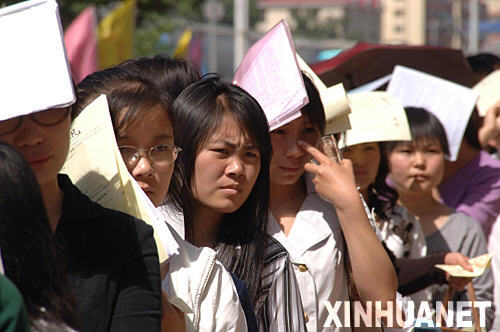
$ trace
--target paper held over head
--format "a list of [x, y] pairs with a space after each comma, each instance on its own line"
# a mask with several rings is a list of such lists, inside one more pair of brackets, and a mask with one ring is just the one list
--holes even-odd
[[484, 254], [468, 260], [469, 264], [473, 267], [473, 271], [469, 271], [465, 269], [459, 265], [450, 265], [440, 264], [434, 265], [438, 268], [447, 272], [454, 277], [464, 277], [473, 278], [482, 275], [486, 269], [490, 267], [491, 260], [493, 256], [493, 253], [487, 253], [489, 254]]
[[445, 129], [448, 140], [450, 151], [450, 155], [448, 159], [452, 162], [456, 160], [467, 124], [474, 107], [479, 96], [478, 92], [471, 89], [443, 79], [412, 69], [397, 65], [394, 70], [387, 89], [404, 107], [412, 106], [425, 108], [436, 116], [440, 121]]
[[477, 102], [477, 106], [478, 112], [480, 116], [484, 117], [489, 109], [495, 104], [500, 101], [500, 69], [494, 71], [484, 78], [473, 87], [473, 90], [479, 92], [479, 98]]
[[311, 79], [318, 90], [325, 112], [326, 125], [325, 128], [325, 135], [343, 132], [351, 128], [349, 121], [348, 115], [351, 111], [347, 95], [342, 83], [340, 83], [331, 87], [327, 87], [304, 60], [297, 54], [297, 61], [301, 70], [305, 72]]
[[271, 131], [301, 116], [300, 109], [308, 104], [308, 97], [297, 62], [293, 43], [288, 25], [285, 20], [281, 20], [249, 49], [234, 75], [233, 83], [244, 89], [258, 101], [265, 113]]
[[401, 105], [390, 93], [383, 91], [377, 91], [373, 92], [362, 92], [350, 95], [351, 111], [349, 118], [352, 128], [346, 131], [339, 143], [341, 148], [363, 143], [387, 141], [406, 141], [411, 140], [411, 134], [405, 111]]
[[177, 253], [178, 246], [165, 222], [150, 200], [141, 189], [130, 174], [121, 157], [116, 141], [108, 108], [107, 100], [105, 95], [101, 95], [88, 106], [84, 110], [72, 123], [70, 134], [70, 148], [68, 156], [61, 173], [66, 173], [80, 190], [92, 200], [108, 208], [124, 212], [143, 220], [154, 228], [154, 234], [161, 264], [170, 256]]
[[56, 107], [63, 107], [71, 105], [75, 100], [69, 64], [66, 57], [63, 39], [62, 28], [59, 17], [58, 6], [55, 0], [31, 0], [0, 9], [0, 43], [1, 47], [0, 56], [0, 120], [2, 120]]

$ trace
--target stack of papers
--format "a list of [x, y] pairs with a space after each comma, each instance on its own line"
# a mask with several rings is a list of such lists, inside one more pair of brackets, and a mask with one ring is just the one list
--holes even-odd
[[154, 228], [154, 235], [158, 250], [160, 263], [164, 263], [170, 255], [177, 254], [178, 245], [172, 236], [164, 219], [130, 174], [123, 161], [117, 145], [105, 95], [102, 95], [92, 103], [73, 121], [70, 134], [70, 150], [65, 164], [60, 173], [66, 173], [80, 190], [92, 200], [108, 208], [124, 212], [143, 220]]
[[301, 116], [300, 109], [308, 104], [308, 97], [296, 59], [294, 46], [289, 28], [285, 20], [282, 20], [270, 30], [258, 41], [252, 46], [243, 59], [234, 75], [233, 83], [244, 89], [258, 101], [265, 113], [271, 130], [275, 129]]
[[6, 119], [56, 107], [64, 107], [73, 104], [75, 100], [69, 64], [65, 53], [64, 42], [57, 4], [55, 0], [31, 0], [0, 9], [0, 43], [1, 47], [0, 56], [0, 121]]

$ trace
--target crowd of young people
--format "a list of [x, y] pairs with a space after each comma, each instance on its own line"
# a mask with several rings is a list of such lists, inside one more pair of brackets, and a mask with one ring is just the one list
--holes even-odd
[[[214, 75], [203, 76], [187, 61], [159, 56], [129, 60], [117, 66], [90, 74], [76, 86], [77, 103], [69, 107], [49, 109], [0, 121], [0, 244], [6, 276], [18, 289], [28, 310], [15, 309], [16, 319], [5, 318], [18, 330], [65, 331], [348, 331], [350, 327], [331, 325], [329, 306], [340, 301], [381, 302], [384, 311], [399, 298], [426, 289], [435, 301], [444, 295], [434, 284], [448, 284], [460, 291], [455, 299], [466, 299], [467, 278], [454, 278], [434, 268], [435, 263], [456, 264], [470, 270], [467, 259], [486, 253], [488, 237], [499, 211], [500, 162], [482, 150], [478, 142], [479, 125], [469, 127], [456, 164], [445, 162], [448, 151], [446, 134], [438, 119], [425, 109], [405, 108], [413, 141], [381, 141], [374, 139], [343, 146], [343, 161], [333, 161], [319, 147], [326, 123], [322, 100], [309, 74], [301, 73], [309, 101], [298, 118], [270, 131], [266, 116], [256, 99], [244, 90]], [[180, 249], [161, 268], [152, 228], [137, 218], [100, 206], [81, 193], [67, 175], [59, 174], [68, 154], [71, 122], [99, 95], [106, 95], [118, 148], [130, 174], [165, 219]], [[478, 301], [492, 301], [494, 280], [490, 270], [473, 280]], [[488, 160], [488, 180], [496, 175], [498, 180], [475, 195], [476, 185], [465, 185], [481, 176], [481, 160]], [[487, 329], [492, 325], [494, 309], [487, 309]], [[338, 312], [339, 317], [350, 316], [343, 305]], [[10, 282], [1, 276], [2, 287], [12, 288]], [[462, 180], [461, 172], [471, 172], [475, 175]]]

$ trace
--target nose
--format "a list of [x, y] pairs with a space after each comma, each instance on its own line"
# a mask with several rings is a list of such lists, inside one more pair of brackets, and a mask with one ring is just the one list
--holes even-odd
[[416, 151], [414, 157], [414, 166], [421, 169], [425, 168], [425, 157], [423, 153], [418, 151]]
[[32, 119], [28, 116], [23, 116], [22, 122], [20, 126], [16, 131], [16, 135], [14, 139], [14, 143], [17, 148], [22, 148], [28, 146], [34, 146], [41, 143], [43, 140], [43, 133], [39, 125], [32, 121]]
[[305, 152], [304, 151], [297, 143], [300, 138], [296, 137], [290, 137], [287, 142], [286, 156], [289, 157], [297, 158], [303, 156]]
[[152, 177], [154, 172], [153, 168], [149, 159], [145, 156], [141, 155], [139, 160], [135, 166], [130, 172], [134, 178], [139, 179]]
[[364, 164], [363, 153], [364, 152], [359, 149], [353, 149], [353, 151], [350, 151], [347, 157], [346, 158], [351, 160], [353, 167], [358, 167]]
[[244, 166], [242, 161], [239, 157], [235, 157], [230, 160], [230, 161], [226, 168], [226, 175], [231, 176], [240, 176], [243, 174], [244, 170]]

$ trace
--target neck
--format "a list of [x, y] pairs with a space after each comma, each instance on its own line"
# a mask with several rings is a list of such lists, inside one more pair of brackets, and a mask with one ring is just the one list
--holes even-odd
[[436, 212], [441, 210], [444, 205], [439, 202], [433, 197], [432, 192], [418, 193], [404, 193], [398, 192], [400, 201], [408, 211], [417, 217], [421, 220], [425, 220], [430, 216], [435, 215]]
[[455, 162], [446, 161], [445, 166], [445, 170], [442, 182], [440, 183], [444, 183], [461, 169], [477, 157], [480, 151], [475, 149], [471, 146], [464, 140], [463, 140], [460, 148], [459, 153]]
[[63, 193], [58, 184], [57, 177], [55, 180], [48, 183], [42, 187], [41, 186], [41, 191], [49, 221], [53, 232], [55, 231], [62, 215], [62, 211]]
[[215, 211], [206, 207], [200, 206], [199, 203], [195, 203], [194, 206], [193, 222], [194, 224], [194, 244], [199, 247], [205, 247], [216, 248], [218, 241], [220, 228], [223, 218], [223, 214]]
[[302, 176], [296, 183], [288, 185], [283, 185], [271, 182], [270, 189], [270, 208], [273, 213], [281, 207], [291, 204], [291, 202], [296, 202], [302, 204], [305, 198], [306, 194], [306, 189], [305, 180]]

